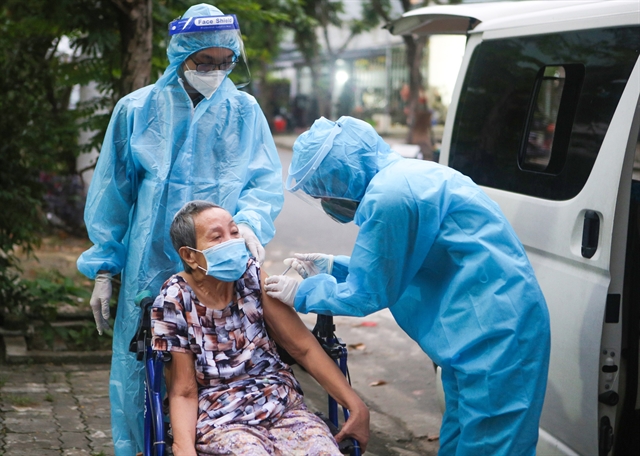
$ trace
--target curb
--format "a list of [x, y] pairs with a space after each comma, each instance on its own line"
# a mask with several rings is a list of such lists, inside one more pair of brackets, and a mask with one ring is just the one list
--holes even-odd
[[88, 351], [62, 351], [28, 350], [25, 338], [23, 336], [7, 335], [2, 336], [5, 349], [5, 362], [9, 364], [25, 364], [29, 363], [42, 364], [51, 363], [56, 365], [67, 364], [108, 364], [111, 362], [112, 350]]

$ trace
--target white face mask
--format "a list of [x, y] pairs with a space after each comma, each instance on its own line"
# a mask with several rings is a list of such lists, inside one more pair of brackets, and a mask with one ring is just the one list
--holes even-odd
[[216, 70], [204, 73], [198, 72], [195, 70], [185, 70], [184, 73], [185, 78], [190, 85], [208, 100], [213, 95], [227, 75], [227, 70]]

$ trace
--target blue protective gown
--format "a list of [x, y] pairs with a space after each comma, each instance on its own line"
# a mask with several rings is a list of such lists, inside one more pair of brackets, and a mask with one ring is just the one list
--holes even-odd
[[[157, 293], [165, 280], [182, 269], [180, 259], [170, 240], [169, 229], [173, 216], [186, 202], [197, 199], [210, 201], [221, 206], [234, 215], [234, 221], [249, 224], [263, 245], [272, 239], [275, 232], [273, 221], [283, 206], [281, 164], [264, 115], [253, 97], [237, 90], [228, 77], [209, 100], [203, 99], [195, 108], [178, 78], [177, 69], [190, 54], [219, 43], [203, 34], [175, 35], [168, 49], [170, 65], [157, 83], [136, 91], [120, 100], [114, 109], [88, 193], [85, 216], [89, 236], [94, 245], [78, 259], [78, 269], [91, 279], [101, 270], [123, 274], [115, 323], [110, 384], [111, 416], [114, 443], [117, 456], [131, 456], [142, 450], [143, 439], [142, 422], [144, 404], [143, 383], [143, 366], [127, 348], [140, 319], [140, 310], [134, 303], [135, 296], [141, 289]], [[187, 11], [193, 16], [212, 14], [210, 6], [198, 15], [199, 5]]]
[[[303, 280], [296, 295], [295, 308], [299, 311], [334, 315], [363, 316], [388, 307], [401, 328], [442, 368], [446, 405], [440, 436], [440, 455], [534, 455], [538, 435], [538, 426], [545, 393], [550, 349], [550, 324], [545, 301], [523, 247], [497, 205], [467, 177], [452, 169], [432, 162], [404, 159], [390, 150], [370, 127], [342, 119], [344, 127], [305, 192], [317, 196], [337, 196], [361, 200], [354, 219], [360, 230], [351, 257], [336, 257], [331, 275], [323, 274]], [[327, 131], [325, 126], [314, 139], [314, 128], [294, 146], [293, 164], [300, 161], [295, 152], [303, 154], [318, 147]]]

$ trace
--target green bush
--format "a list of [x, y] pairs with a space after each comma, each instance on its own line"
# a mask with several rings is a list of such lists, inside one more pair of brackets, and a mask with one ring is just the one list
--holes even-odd
[[[111, 348], [112, 332], [108, 329], [102, 336], [98, 336], [92, 316], [88, 320], [80, 321], [72, 327], [61, 327], [54, 324], [58, 319], [58, 310], [61, 303], [77, 307], [80, 303], [88, 310], [87, 306], [91, 293], [87, 288], [77, 285], [73, 279], [64, 276], [57, 271], [40, 272], [36, 279], [30, 280], [22, 279], [16, 274], [9, 276], [5, 274], [0, 276], [0, 292], [3, 298], [0, 302], [0, 321], [4, 320], [4, 327], [12, 329], [23, 330], [26, 336], [29, 349], [54, 349], [56, 342], [64, 344], [68, 350], [104, 350]], [[2, 284], [1, 280], [11, 280], [10, 284]], [[118, 296], [116, 288], [114, 295]], [[114, 308], [111, 315], [115, 315]]]

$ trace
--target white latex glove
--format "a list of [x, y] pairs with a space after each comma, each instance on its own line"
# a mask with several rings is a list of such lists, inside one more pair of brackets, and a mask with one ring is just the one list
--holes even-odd
[[299, 286], [299, 282], [293, 278], [281, 275], [269, 276], [265, 281], [265, 292], [271, 297], [277, 299], [293, 308], [294, 306], [294, 301]]
[[90, 304], [99, 334], [102, 335], [103, 330], [110, 328], [108, 321], [110, 315], [109, 302], [112, 294], [111, 273], [98, 273], [95, 279], [95, 283], [90, 302]]
[[244, 238], [247, 247], [250, 252], [258, 262], [261, 266], [264, 261], [265, 257], [265, 251], [262, 245], [249, 225], [244, 223], [237, 224], [240, 235]]
[[293, 258], [288, 258], [283, 261], [285, 265], [290, 266], [298, 272], [303, 279], [312, 276], [323, 273], [331, 274], [333, 266], [334, 256], [320, 253], [311, 253], [305, 254], [295, 253]]

